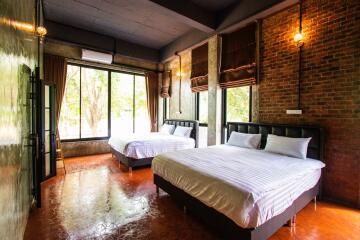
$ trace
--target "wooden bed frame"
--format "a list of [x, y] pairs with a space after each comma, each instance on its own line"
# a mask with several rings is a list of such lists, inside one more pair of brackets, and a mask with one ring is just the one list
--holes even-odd
[[[129, 157], [128, 157], [114, 149], [114, 148], [110, 147], [112, 153], [120, 163], [124, 164], [128, 169], [130, 171], [132, 171], [132, 168], [136, 167], [147, 166], [151, 165], [152, 159], [154, 158], [145, 158], [137, 159]], [[194, 139], [195, 141], [195, 148], [197, 148], [199, 143], [199, 125], [198, 121], [192, 120], [170, 119], [165, 119], [164, 123], [173, 125], [178, 126], [193, 127], [190, 137]]]
[[[154, 182], [158, 192], [160, 187], [184, 207], [189, 212], [216, 231], [222, 237], [229, 239], [254, 240], [260, 240], [267, 239], [285, 224], [291, 224], [295, 222], [296, 213], [302, 209], [311, 201], [321, 194], [321, 178], [315, 186], [301, 195], [282, 213], [270, 219], [263, 224], [255, 228], [242, 228], [235, 223], [230, 219], [221, 213], [212, 208], [207, 206], [203, 203], [167, 181], [160, 176], [154, 174]], [[267, 134], [273, 134], [290, 137], [312, 137], [308, 147], [307, 157], [323, 161], [323, 152], [324, 136], [322, 128], [314, 126], [298, 126], [270, 124], [242, 123], [236, 122], [230, 122], [227, 126], [228, 139], [232, 131], [247, 133], [262, 133], [261, 149], [265, 148]]]

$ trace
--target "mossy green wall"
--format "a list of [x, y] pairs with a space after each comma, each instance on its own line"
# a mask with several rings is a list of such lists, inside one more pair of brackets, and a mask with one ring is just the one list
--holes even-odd
[[34, 26], [35, 20], [35, 0], [0, 0], [0, 239], [22, 239], [28, 216], [31, 200], [31, 175], [32, 169], [31, 164], [30, 149], [27, 147], [30, 123], [30, 113], [28, 96], [29, 88], [29, 77], [35, 66], [37, 57], [37, 41], [33, 34], [16, 28], [10, 25], [11, 21], [16, 21], [29, 24]]

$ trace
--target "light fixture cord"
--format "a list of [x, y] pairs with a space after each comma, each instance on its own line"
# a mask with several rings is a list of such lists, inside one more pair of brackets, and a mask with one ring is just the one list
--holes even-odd
[[179, 66], [180, 70], [179, 79], [179, 111], [180, 115], [182, 113], [181, 104], [181, 100], [182, 84], [182, 68], [181, 55], [177, 52], [175, 52], [175, 55], [179, 57]]
[[[301, 81], [302, 73], [301, 74], [302, 67], [302, 63], [301, 65], [302, 59], [302, 45], [299, 46], [299, 50], [298, 69], [298, 109], [302, 108], [301, 107]], [[300, 0], [299, 3], [299, 33], [303, 34], [302, 33], [302, 0]]]

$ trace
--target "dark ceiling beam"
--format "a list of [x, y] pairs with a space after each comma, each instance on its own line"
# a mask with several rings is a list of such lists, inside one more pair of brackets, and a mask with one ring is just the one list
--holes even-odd
[[215, 14], [207, 11], [192, 2], [188, 0], [149, 0], [158, 5], [167, 9], [171, 13], [173, 17], [186, 24], [201, 31], [209, 33], [213, 32], [216, 28], [217, 23]]
[[296, 4], [299, 0], [269, 0], [263, 1], [243, 0], [235, 5], [231, 6], [225, 11], [221, 13], [220, 21], [219, 26], [214, 32], [210, 33], [203, 33], [199, 31], [193, 31], [186, 34], [177, 39], [160, 50], [160, 61], [164, 62], [168, 60], [173, 57], [176, 51], [182, 51], [190, 48], [196, 45], [212, 36], [216, 34], [221, 34], [233, 31], [244, 26], [249, 23], [258, 19], [261, 19]]
[[46, 38], [52, 39], [64, 42], [84, 48], [93, 50], [103, 52], [122, 55], [128, 57], [149, 61], [154, 62], [159, 62], [159, 50], [158, 50], [143, 46], [123, 40], [100, 34], [82, 29], [47, 20], [46, 19], [45, 26], [48, 31]]
[[206, 40], [210, 35], [210, 34], [194, 29], [169, 44], [163, 48], [162, 48], [160, 52], [160, 56], [161, 62], [163, 62], [172, 57], [173, 57], [175, 52], [177, 51], [181, 51], [189, 48], [196, 44]]
[[[229, 7], [222, 12], [219, 16], [220, 16], [218, 20], [219, 24], [217, 30], [219, 32], [227, 28], [235, 26], [238, 23], [246, 19], [256, 15], [264, 11], [271, 9], [272, 14], [280, 9], [284, 9], [282, 5], [289, 6], [295, 4], [299, 0], [286, 0], [288, 1], [280, 0], [269, 0], [259, 1], [247, 0], [243, 0], [238, 3]], [[280, 6], [275, 7], [278, 4]], [[273, 9], [270, 8], [274, 7]]]

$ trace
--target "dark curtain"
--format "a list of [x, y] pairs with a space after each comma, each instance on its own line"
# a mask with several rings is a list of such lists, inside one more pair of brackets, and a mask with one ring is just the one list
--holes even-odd
[[172, 78], [172, 74], [171, 70], [167, 70], [169, 71], [164, 71], [164, 73], [162, 75], [162, 83], [161, 92], [160, 94], [162, 98], [170, 98], [171, 96], [171, 90]]
[[153, 132], [157, 131], [157, 123], [158, 103], [158, 74], [154, 72], [147, 72], [145, 75], [146, 79], [147, 93], [147, 105], [150, 121], [151, 127], [151, 131]]
[[256, 24], [254, 23], [231, 33], [222, 35], [222, 53], [221, 62], [220, 85], [221, 88], [226, 88], [243, 86], [247, 86], [251, 85], [256, 84], [256, 58], [255, 60], [256, 52]]
[[208, 43], [207, 43], [193, 49], [191, 55], [192, 55], [191, 80], [191, 88], [192, 92], [196, 92], [209, 90], [208, 89]]
[[59, 121], [62, 102], [65, 90], [66, 81], [67, 63], [65, 58], [63, 57], [45, 54], [44, 57], [44, 79], [45, 83], [52, 84], [56, 85], [56, 127], [57, 135], [60, 139], [58, 128], [58, 123]]

